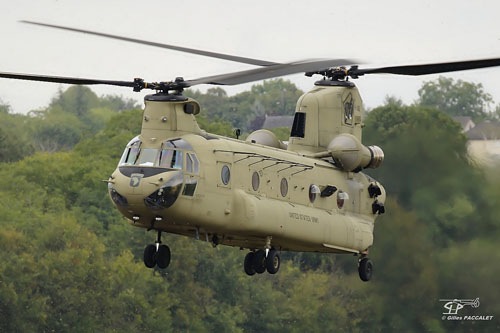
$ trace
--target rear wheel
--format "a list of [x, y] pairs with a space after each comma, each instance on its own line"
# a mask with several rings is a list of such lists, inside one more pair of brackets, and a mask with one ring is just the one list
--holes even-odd
[[256, 273], [261, 274], [265, 272], [266, 270], [266, 258], [265, 251], [263, 250], [257, 250], [259, 251], [255, 252], [253, 262], [253, 266], [256, 272]]
[[152, 244], [150, 244], [146, 246], [144, 252], [144, 262], [145, 266], [149, 268], [153, 268], [156, 264], [156, 245]]
[[272, 274], [276, 274], [278, 272], [280, 265], [280, 258], [279, 253], [275, 250], [270, 250], [266, 259], [266, 266], [268, 273]]
[[366, 282], [370, 280], [372, 276], [373, 272], [373, 265], [371, 260], [367, 258], [363, 258], [359, 263], [359, 265], [358, 269], [361, 280]]
[[254, 267], [253, 264], [255, 254], [254, 252], [250, 252], [245, 256], [244, 265], [244, 270], [247, 275], [251, 276], [255, 274], [256, 272]]
[[156, 254], [156, 262], [159, 268], [164, 269], [168, 267], [170, 263], [171, 257], [171, 253], [169, 247], [165, 245], [160, 245]]

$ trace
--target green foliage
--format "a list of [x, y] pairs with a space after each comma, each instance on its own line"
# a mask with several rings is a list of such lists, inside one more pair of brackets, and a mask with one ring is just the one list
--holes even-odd
[[32, 139], [37, 150], [37, 151], [48, 152], [54, 152], [62, 150], [67, 150], [71, 148], [83, 138], [86, 125], [74, 114], [66, 112], [59, 107], [53, 107], [53, 108], [44, 112], [37, 113], [37, 116], [31, 119], [32, 131]]
[[289, 81], [281, 79], [266, 80], [261, 84], [253, 85], [250, 91], [243, 92], [233, 96], [228, 97], [226, 92], [221, 88], [209, 88], [205, 94], [198, 91], [185, 91], [186, 95], [195, 99], [199, 102], [202, 107], [202, 115], [210, 119], [214, 118], [224, 120], [230, 123], [235, 127], [247, 132], [259, 129], [265, 119], [265, 115], [291, 115], [294, 113], [296, 100], [304, 93]]
[[[480, 171], [468, 161], [465, 138], [460, 132], [460, 127], [445, 114], [434, 109], [418, 106], [406, 106], [394, 99], [369, 113], [365, 122], [364, 143], [381, 145], [386, 155], [384, 166], [371, 172], [388, 190], [387, 212], [376, 221], [375, 244], [370, 254], [375, 264], [374, 278], [369, 284], [359, 281], [354, 257], [309, 253], [282, 253], [282, 267], [277, 275], [246, 276], [241, 266], [245, 252], [177, 236], [165, 235], [164, 240], [172, 248], [172, 263], [167, 270], [148, 270], [141, 261], [144, 245], [153, 241], [154, 235], [130, 226], [111, 205], [104, 180], [113, 171], [126, 143], [140, 132], [142, 111], [135, 109], [117, 112], [112, 107], [97, 103], [92, 95], [82, 91], [71, 91], [73, 97], [60, 103], [72, 103], [79, 93], [89, 99], [84, 116], [66, 110], [57, 103], [30, 118], [9, 113], [6, 106], [0, 108], [0, 130], [17, 129], [11, 133], [21, 136], [10, 140], [20, 142], [23, 134], [27, 143], [32, 133], [44, 133], [39, 128], [62, 121], [53, 140], [75, 133], [80, 135], [73, 148], [52, 153], [17, 153], [10, 143], [4, 153], [10, 163], [0, 163], [0, 331], [223, 331], [349, 332], [494, 331], [496, 323], [458, 323], [441, 321], [442, 305], [439, 298], [480, 298], [485, 313], [498, 313], [500, 304], [493, 290], [499, 273], [495, 248], [500, 232], [498, 220], [499, 214], [500, 178], [495, 170]], [[213, 112], [233, 107], [250, 109], [259, 98], [269, 107], [282, 90], [264, 85], [227, 102], [223, 89], [213, 89], [202, 98], [211, 98]], [[226, 115], [205, 114], [197, 117], [202, 128], [215, 134], [234, 135]], [[282, 139], [288, 139], [288, 130], [278, 129], [274, 131]], [[114, 100], [114, 105], [128, 104]], [[231, 119], [249, 120], [238, 116]]]
[[60, 91], [57, 96], [53, 99], [49, 107], [45, 109], [30, 112], [30, 134], [33, 144], [37, 151], [48, 152], [53, 152], [70, 149], [83, 139], [93, 136], [105, 127], [107, 122], [118, 112], [137, 108], [135, 101], [129, 100], [124, 100], [118, 96], [109, 96], [99, 97], [87, 87], [81, 86], [73, 86], [64, 91]]
[[287, 127], [281, 127], [277, 128], [270, 129], [271, 133], [272, 132], [276, 135], [279, 140], [284, 141], [288, 141], [288, 140], [290, 136], [291, 129]]
[[435, 107], [451, 116], [467, 116], [471, 117], [476, 121], [490, 117], [490, 107], [492, 103], [492, 99], [491, 95], [483, 90], [482, 84], [477, 84], [460, 80], [455, 81], [451, 78], [439, 77], [437, 81], [431, 81], [425, 82], [418, 92], [419, 96], [418, 103], [422, 106], [426, 106]]
[[30, 154], [35, 150], [29, 138], [25, 129], [26, 127], [26, 117], [21, 115], [11, 114], [9, 105], [3, 104], [2, 105], [0, 100], [0, 162], [12, 162], [17, 161]]
[[479, 172], [471, 166], [467, 155], [466, 138], [461, 132], [460, 125], [443, 113], [435, 109], [416, 106], [400, 106], [392, 104], [377, 108], [368, 114], [365, 122], [364, 141], [368, 143], [377, 143], [384, 150], [386, 158], [382, 167], [370, 173], [382, 182], [390, 194], [397, 195], [399, 202], [407, 209], [413, 208], [428, 225], [428, 232], [440, 243], [445, 244], [450, 239], [471, 237], [471, 226], [468, 226], [467, 221], [475, 220], [480, 212], [477, 205], [481, 205], [484, 197], [481, 193], [481, 186], [485, 184]]
[[196, 119], [200, 128], [210, 133], [216, 134], [233, 137], [235, 135], [233, 128], [229, 122], [219, 119], [213, 119], [209, 121], [207, 116], [199, 115]]

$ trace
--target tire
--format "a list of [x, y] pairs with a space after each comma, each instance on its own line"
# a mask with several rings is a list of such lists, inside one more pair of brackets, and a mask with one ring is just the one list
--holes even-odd
[[266, 259], [265, 252], [264, 250], [260, 250], [256, 252], [255, 251], [253, 262], [253, 267], [256, 273], [261, 274], [265, 272], [266, 270]]
[[256, 272], [254, 268], [253, 263], [255, 254], [254, 252], [250, 252], [245, 256], [244, 263], [244, 270], [247, 275], [251, 276], [255, 274]]
[[156, 263], [156, 245], [152, 244], [150, 244], [146, 246], [144, 252], [144, 263], [146, 267], [151, 268], [155, 267]]
[[266, 266], [268, 273], [272, 274], [276, 274], [278, 271], [280, 267], [280, 258], [279, 253], [275, 250], [270, 250], [266, 259]]
[[160, 245], [157, 254], [156, 252], [156, 257], [157, 265], [160, 269], [164, 269], [168, 267], [170, 263], [171, 257], [171, 253], [169, 247], [165, 245]]
[[371, 260], [367, 258], [363, 258], [360, 262], [359, 264], [359, 268], [358, 268], [360, 279], [365, 282], [369, 281], [371, 279], [373, 272], [373, 265]]

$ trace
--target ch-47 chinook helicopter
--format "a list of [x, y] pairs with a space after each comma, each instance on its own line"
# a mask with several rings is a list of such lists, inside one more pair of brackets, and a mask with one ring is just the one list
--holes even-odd
[[[135, 226], [157, 231], [156, 243], [145, 246], [144, 262], [147, 267], [166, 268], [170, 262], [170, 248], [161, 243], [162, 231], [212, 242], [214, 246], [220, 244], [250, 249], [244, 260], [244, 271], [249, 275], [278, 272], [280, 265], [280, 251], [303, 251], [356, 254], [360, 278], [365, 282], [371, 279], [373, 266], [367, 252], [373, 243], [374, 222], [377, 215], [384, 213], [385, 190], [380, 183], [363, 173], [362, 169], [379, 167], [384, 159], [383, 151], [377, 146], [362, 145], [362, 101], [357, 88], [349, 79], [371, 74], [422, 75], [496, 66], [500, 66], [500, 58], [455, 62], [361, 69], [351, 60], [341, 59], [311, 60], [288, 63], [278, 63], [180, 47], [67, 27], [23, 21], [32, 24], [95, 35], [254, 65], [256, 69], [189, 80], [178, 77], [174, 81], [149, 83], [137, 78], [132, 81], [116, 81], [0, 72], [0, 77], [5, 78], [85, 85], [102, 84], [130, 87], [135, 91], [151, 88], [156, 93], [146, 96], [141, 133], [129, 142], [117, 167], [107, 182], [110, 196], [117, 209]], [[245, 141], [207, 133], [199, 128], [194, 116], [201, 111], [197, 101], [182, 95], [184, 89], [200, 84], [233, 85], [291, 74], [304, 72], [309, 76], [318, 74], [322, 76], [313, 89], [299, 98], [288, 144], [280, 142], [270, 130], [256, 130]]]

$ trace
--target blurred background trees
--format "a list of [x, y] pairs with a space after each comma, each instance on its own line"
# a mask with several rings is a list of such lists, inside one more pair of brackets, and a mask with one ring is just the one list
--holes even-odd
[[[363, 331], [497, 331], [499, 322], [450, 322], [441, 320], [443, 310], [440, 298], [481, 298], [481, 314], [499, 314], [500, 302], [495, 292], [500, 268], [498, 255], [500, 178], [494, 170], [472, 164], [467, 153], [467, 141], [460, 128], [448, 115], [460, 110], [473, 113], [474, 117], [487, 117], [489, 110], [478, 107], [493, 103], [479, 85], [440, 79], [422, 86], [419, 100], [413, 105], [405, 105], [396, 98], [388, 98], [387, 103], [369, 112], [365, 117], [364, 143], [381, 145], [387, 155], [383, 167], [369, 172], [386, 187], [389, 196], [386, 211], [376, 222], [375, 241], [371, 254], [375, 265], [374, 279], [366, 284], [358, 279], [355, 258], [350, 256], [304, 253], [283, 253], [282, 268], [277, 275], [246, 276], [242, 268], [244, 253], [235, 248], [219, 247], [179, 236], [167, 235], [165, 241], [171, 245], [173, 261], [167, 270], [148, 270], [141, 261], [144, 244], [150, 243], [154, 235], [130, 226], [116, 211], [107, 197], [106, 184], [102, 182], [113, 170], [127, 142], [140, 132], [142, 113], [133, 102], [114, 96], [99, 97], [86, 87], [72, 87], [56, 96], [49, 107], [24, 115], [15, 114], [5, 103], [0, 108], [0, 331], [97, 331], [101, 330], [162, 331]], [[221, 88], [188, 92], [202, 104], [199, 124], [210, 132], [231, 136], [234, 126], [249, 132], [259, 116], [292, 114], [300, 91], [290, 82], [279, 79], [256, 85], [250, 90], [231, 97]], [[454, 95], [448, 92], [464, 88], [465, 92]]]

